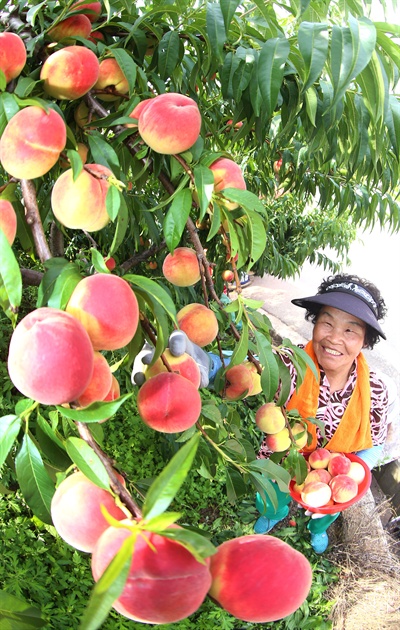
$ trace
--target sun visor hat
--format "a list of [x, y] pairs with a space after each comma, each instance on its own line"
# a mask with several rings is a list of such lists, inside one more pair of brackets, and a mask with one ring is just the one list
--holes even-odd
[[377, 305], [372, 295], [363, 287], [353, 282], [339, 282], [329, 285], [324, 292], [306, 298], [293, 299], [292, 303], [303, 308], [308, 308], [314, 304], [320, 305], [331, 306], [348, 313], [356, 317], [361, 320], [376, 331], [384, 340], [386, 337], [378, 322], [377, 316], [378, 312]]

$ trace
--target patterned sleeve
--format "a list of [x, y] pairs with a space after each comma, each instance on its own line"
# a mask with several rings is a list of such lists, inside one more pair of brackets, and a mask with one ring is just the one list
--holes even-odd
[[370, 374], [371, 400], [371, 415], [370, 419], [371, 423], [371, 430], [373, 446], [382, 444], [386, 441], [388, 428], [388, 390], [386, 385], [371, 369]]

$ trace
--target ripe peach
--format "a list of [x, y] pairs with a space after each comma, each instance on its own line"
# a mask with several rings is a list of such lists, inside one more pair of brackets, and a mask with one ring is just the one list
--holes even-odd
[[282, 540], [269, 535], [261, 536], [256, 534], [238, 537], [222, 543], [211, 558], [212, 585], [209, 594], [221, 606], [235, 617], [246, 622], [263, 623], [279, 620], [294, 612], [306, 599], [310, 589], [312, 580], [312, 571], [310, 563], [305, 556]]
[[290, 448], [291, 444], [292, 444], [289, 432], [286, 427], [277, 433], [273, 434], [267, 434], [265, 438], [265, 442], [269, 450], [273, 452], [281, 452], [285, 451]]
[[330, 458], [328, 465], [328, 470], [333, 477], [339, 474], [346, 474], [349, 472], [351, 464], [351, 460], [343, 454], [339, 454], [334, 457]]
[[109, 58], [106, 58], [100, 62], [98, 79], [93, 87], [94, 90], [103, 90], [109, 88], [113, 88], [118, 93], [117, 95], [111, 93], [109, 94], [97, 94], [98, 98], [105, 101], [113, 101], [118, 99], [120, 94], [127, 94], [129, 91], [129, 85], [126, 77], [119, 65], [117, 61], [113, 56]]
[[245, 366], [251, 374], [252, 382], [252, 386], [247, 396], [252, 396], [261, 393], [262, 389], [261, 384], [261, 376], [258, 372], [256, 366], [252, 362], [248, 361], [244, 361]]
[[92, 377], [88, 385], [84, 391], [79, 397], [77, 401], [80, 407], [85, 407], [96, 401], [102, 401], [110, 391], [112, 384], [112, 375], [110, 367], [105, 357], [100, 352], [96, 351], [94, 354], [93, 370]]
[[[61, 537], [71, 546], [81, 551], [92, 552], [99, 537], [110, 525], [100, 510], [102, 504], [112, 517], [120, 521], [127, 518], [125, 512], [117, 505], [113, 495], [108, 491], [97, 486], [86, 477], [82, 472], [78, 471], [65, 478], [57, 488], [51, 502], [51, 514], [54, 526]], [[118, 475], [120, 481], [124, 483], [123, 477]]]
[[330, 459], [331, 455], [330, 451], [324, 448], [318, 448], [311, 452], [309, 456], [308, 461], [311, 467], [312, 468], [317, 469], [322, 468], [326, 468]]
[[332, 477], [330, 473], [325, 469], [314, 469], [309, 472], [306, 477], [305, 482], [306, 483], [313, 481], [319, 481], [328, 484]]
[[[87, 146], [83, 143], [79, 141], [75, 147], [84, 165], [87, 161], [87, 158], [89, 150]], [[64, 169], [70, 168], [70, 161], [61, 157], [60, 162], [60, 167]]]
[[299, 451], [307, 445], [308, 435], [307, 430], [302, 422], [295, 422], [292, 428], [292, 433], [295, 440], [295, 446]]
[[304, 503], [311, 507], [316, 508], [324, 506], [331, 498], [332, 492], [330, 486], [326, 483], [319, 481], [312, 481], [305, 484], [303, 489], [301, 493], [301, 498]]
[[[132, 620], [150, 624], [167, 624], [176, 622], [189, 616], [199, 608], [206, 596], [211, 584], [211, 577], [208, 558], [204, 563], [198, 562], [192, 554], [181, 544], [164, 536], [144, 531], [136, 539], [128, 578], [122, 593], [113, 605], [118, 612]], [[109, 527], [102, 535], [98, 541], [92, 556], [92, 571], [95, 582], [99, 579], [124, 542], [131, 534], [130, 529]], [[126, 520], [127, 525], [131, 521]]]
[[93, 87], [97, 80], [99, 73], [99, 63], [95, 54], [90, 50], [83, 46], [74, 45], [72, 46], [67, 46], [53, 53], [47, 58], [42, 67], [40, 75], [40, 79], [44, 81], [43, 86], [46, 93], [56, 99], [65, 100], [74, 100], [82, 97]]
[[[227, 158], [221, 157], [214, 161], [209, 167], [213, 173], [214, 177], [214, 189], [217, 193], [227, 188], [235, 188], [245, 190], [246, 188], [246, 184], [240, 166], [233, 161]], [[237, 208], [239, 204], [232, 202], [224, 201], [224, 206], [230, 210]]]
[[102, 32], [98, 30], [92, 30], [89, 37], [88, 36], [88, 40], [96, 44], [100, 41], [103, 42], [105, 41], [105, 38]]
[[114, 350], [122, 348], [129, 343], [135, 334], [139, 319], [139, 311], [137, 299], [129, 284], [121, 277], [106, 273], [98, 273], [84, 278], [76, 286], [67, 304], [66, 311], [82, 322], [88, 333], [95, 350]]
[[234, 272], [231, 270], [224, 270], [221, 275], [222, 279], [226, 282], [232, 282], [234, 279]]
[[112, 381], [111, 386], [109, 391], [103, 400], [103, 402], [110, 401], [112, 401], [116, 399], [120, 396], [120, 386], [118, 381], [116, 377], [112, 374]]
[[48, 31], [48, 35], [53, 41], [58, 42], [63, 40], [71, 42], [74, 38], [79, 37], [86, 39], [89, 37], [92, 29], [91, 23], [87, 16], [82, 14], [78, 14], [69, 17], [61, 21]]
[[260, 430], [264, 432], [264, 433], [273, 434], [280, 432], [285, 426], [285, 418], [282, 411], [282, 408], [273, 402], [268, 402], [259, 407], [255, 415], [255, 421]]
[[76, 12], [87, 16], [91, 23], [95, 22], [101, 14], [102, 8], [101, 2], [92, 2], [76, 1], [70, 8], [70, 12]]
[[295, 493], [301, 494], [302, 491], [305, 485], [305, 482], [304, 482], [300, 484], [294, 483], [292, 487]]
[[88, 335], [81, 323], [67, 313], [56, 308], [42, 307], [28, 314], [19, 322], [12, 335], [9, 347], [8, 369], [11, 380], [17, 389], [25, 396], [43, 404], [52, 405], [59, 405], [77, 400], [89, 384], [93, 370], [93, 349]]
[[183, 287], [191, 286], [197, 283], [200, 278], [200, 271], [198, 259], [195, 251], [188, 247], [178, 247], [171, 253], [167, 254], [164, 260], [162, 270], [164, 275], [167, 280], [176, 286]]
[[5, 199], [0, 199], [0, 228], [4, 233], [7, 240], [11, 246], [14, 242], [17, 230], [17, 217], [15, 211], [11, 202]]
[[[130, 118], [134, 119], [139, 120], [139, 117], [144, 110], [153, 99], [149, 98], [150, 99], [145, 99], [139, 102], [129, 115]], [[126, 127], [131, 128], [137, 128], [138, 126], [138, 122], [137, 123], [127, 124], [126, 123]]]
[[201, 347], [203, 347], [213, 342], [218, 333], [218, 321], [214, 312], [201, 303], [190, 303], [178, 311], [177, 315], [177, 319], [180, 329], [184, 331], [190, 340]]
[[105, 264], [107, 268], [109, 271], [113, 271], [116, 267], [116, 262], [114, 258], [112, 257], [108, 257], [110, 258], [105, 259]]
[[[178, 373], [189, 380], [199, 389], [201, 376], [199, 367], [195, 360], [188, 354], [184, 353], [176, 358], [167, 348], [163, 354], [168, 363], [173, 371]], [[154, 364], [146, 369], [145, 374], [147, 380], [160, 373], [168, 371], [161, 358], [158, 358]]]
[[355, 461], [354, 463], [352, 460], [351, 464], [350, 469], [347, 475], [352, 478], [359, 484], [364, 480], [366, 474], [365, 471], [364, 466], [360, 463]]
[[54, 110], [50, 108], [47, 112], [39, 106], [28, 106], [15, 114], [8, 123], [0, 139], [0, 160], [4, 169], [11, 175], [19, 179], [32, 179], [43, 176], [55, 165], [66, 143], [66, 126], [62, 117]]
[[201, 114], [195, 101], [187, 96], [176, 93], [164, 93], [152, 99], [148, 106], [141, 111], [138, 123], [139, 133], [146, 144], [157, 153], [166, 154], [179, 154], [191, 148], [198, 138], [201, 126]]
[[238, 364], [228, 369], [226, 373], [226, 384], [225, 395], [228, 400], [235, 400], [248, 394], [252, 387], [253, 383], [251, 375], [249, 371], [244, 364]]
[[193, 383], [179, 374], [168, 372], [162, 372], [146, 381], [140, 388], [137, 398], [137, 404], [139, 415], [148, 426], [157, 431], [167, 433], [181, 432], [193, 426], [199, 418], [201, 410], [201, 400], [199, 392]]
[[2, 32], [0, 35], [0, 70], [5, 74], [6, 83], [9, 83], [13, 79], [18, 77], [25, 65], [27, 56], [25, 46], [23, 40], [18, 35], [11, 32]]
[[346, 474], [338, 474], [333, 477], [329, 483], [332, 495], [333, 500], [337, 503], [345, 503], [351, 500], [357, 496], [358, 492], [358, 486], [357, 482]]
[[54, 216], [66, 227], [72, 229], [81, 229], [90, 232], [98, 231], [106, 226], [110, 220], [106, 207], [106, 197], [110, 185], [107, 178], [113, 175], [111, 170], [100, 164], [90, 164], [88, 169], [83, 169], [74, 181], [72, 168], [65, 171], [56, 181], [51, 194], [51, 203]]

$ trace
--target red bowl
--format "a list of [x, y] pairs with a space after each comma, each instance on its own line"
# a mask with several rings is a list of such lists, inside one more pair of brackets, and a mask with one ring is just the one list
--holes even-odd
[[[292, 480], [289, 485], [289, 490], [292, 498], [304, 508], [310, 512], [324, 514], [334, 514], [342, 511], [354, 504], [367, 492], [371, 484], [372, 475], [370, 470], [363, 460], [353, 453], [344, 454], [352, 461], [360, 463], [364, 468], [366, 474], [363, 480], [358, 487], [358, 495], [349, 501], [344, 503], [337, 503], [330, 505], [315, 508], [308, 505], [303, 501], [300, 494], [293, 489], [296, 480]], [[309, 454], [305, 454], [306, 459]]]

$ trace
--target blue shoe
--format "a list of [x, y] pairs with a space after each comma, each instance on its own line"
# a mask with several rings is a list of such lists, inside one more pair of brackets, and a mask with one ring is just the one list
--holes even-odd
[[326, 531], [321, 533], [311, 533], [311, 545], [314, 551], [319, 554], [323, 553], [327, 549], [329, 541]]
[[264, 534], [271, 530], [274, 526], [282, 520], [283, 519], [269, 519], [263, 516], [260, 516], [257, 520], [254, 527], [254, 532], [257, 534]]

